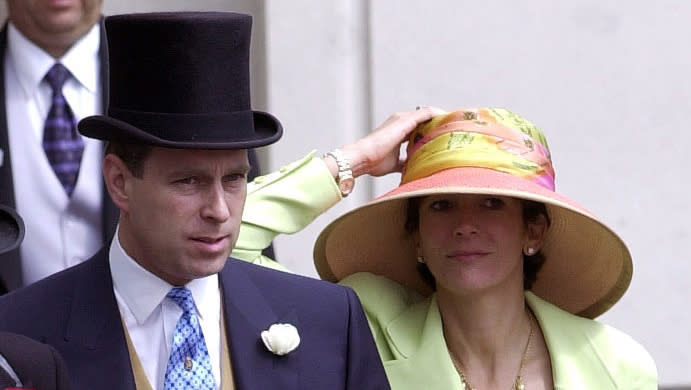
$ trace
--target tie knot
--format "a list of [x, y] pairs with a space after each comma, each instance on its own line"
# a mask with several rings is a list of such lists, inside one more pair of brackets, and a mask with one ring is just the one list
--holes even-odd
[[168, 292], [167, 297], [174, 301], [183, 311], [185, 313], [194, 314], [195, 312], [194, 300], [191, 293], [187, 288], [183, 287], [174, 287]]
[[63, 85], [70, 75], [69, 70], [65, 66], [60, 63], [55, 63], [46, 74], [45, 78], [51, 87], [54, 93], [61, 93]]

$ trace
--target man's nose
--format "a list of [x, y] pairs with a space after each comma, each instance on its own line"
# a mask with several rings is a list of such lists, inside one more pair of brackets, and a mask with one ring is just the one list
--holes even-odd
[[215, 183], [208, 188], [205, 201], [201, 211], [201, 217], [211, 219], [221, 222], [225, 221], [230, 217], [230, 213], [227, 201], [226, 200], [226, 194], [222, 184], [220, 183]]

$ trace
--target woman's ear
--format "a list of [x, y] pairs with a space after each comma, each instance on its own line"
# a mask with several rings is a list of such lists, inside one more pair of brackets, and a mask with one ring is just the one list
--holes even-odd
[[527, 237], [526, 247], [533, 248], [534, 252], [539, 251], [542, 247], [545, 236], [547, 232], [548, 226], [548, 222], [546, 217], [544, 214], [540, 214], [532, 221], [527, 223], [527, 227], [526, 231]]
[[105, 155], [102, 166], [104, 180], [109, 194], [115, 205], [124, 213], [128, 212], [129, 208], [129, 202], [130, 198], [129, 191], [130, 186], [127, 184], [134, 178], [126, 165], [119, 157], [111, 153]]

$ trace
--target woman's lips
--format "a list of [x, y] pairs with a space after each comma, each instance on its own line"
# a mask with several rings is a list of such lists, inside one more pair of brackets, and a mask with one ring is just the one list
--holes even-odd
[[448, 254], [447, 257], [453, 259], [460, 261], [475, 261], [485, 256], [490, 253], [486, 251], [477, 251], [471, 250], [473, 251], [459, 251], [453, 252]]
[[77, 1], [73, 0], [51, 0], [47, 2], [48, 6], [54, 8], [66, 8], [71, 7], [77, 4]]

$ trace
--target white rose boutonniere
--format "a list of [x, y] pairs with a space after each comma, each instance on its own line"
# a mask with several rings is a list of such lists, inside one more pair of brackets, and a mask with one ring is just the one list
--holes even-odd
[[277, 355], [282, 356], [287, 354], [297, 348], [300, 342], [300, 337], [295, 326], [285, 323], [278, 323], [270, 325], [269, 329], [261, 332], [261, 338], [264, 344], [269, 351]]

